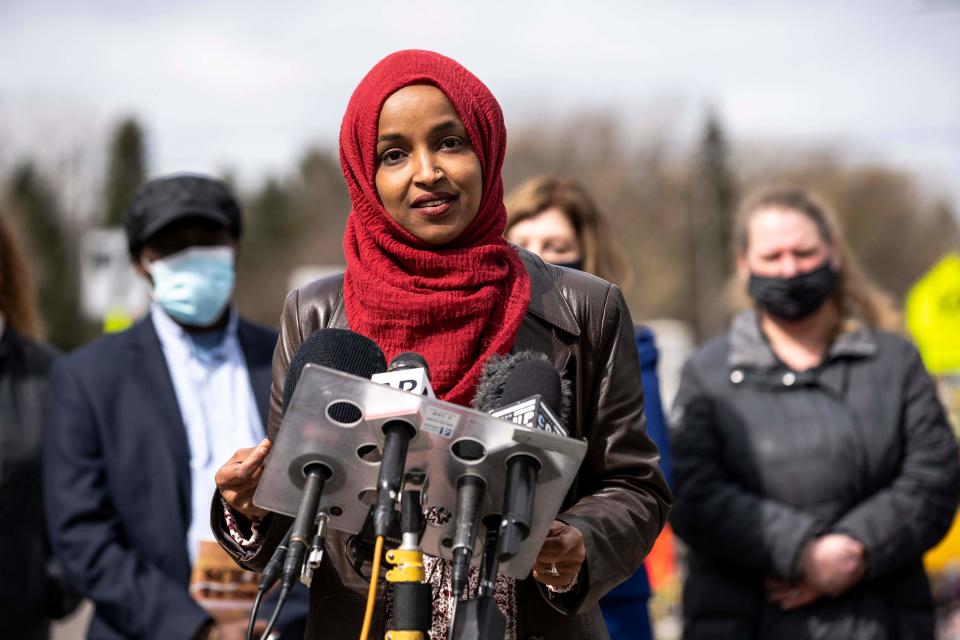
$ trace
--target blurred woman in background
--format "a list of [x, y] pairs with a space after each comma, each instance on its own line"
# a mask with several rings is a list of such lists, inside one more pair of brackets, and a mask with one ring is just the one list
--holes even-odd
[[509, 241], [540, 256], [544, 261], [560, 266], [572, 267], [598, 276], [627, 289], [632, 281], [632, 270], [619, 245], [615, 240], [607, 222], [585, 189], [574, 181], [556, 177], [544, 176], [528, 180], [512, 191], [505, 198], [508, 216], [505, 235]]
[[[507, 215], [506, 238], [513, 243], [538, 255], [547, 262], [592, 273], [623, 287], [632, 280], [632, 270], [603, 216], [585, 189], [577, 182], [556, 177], [544, 176], [526, 181], [506, 196]], [[635, 574], [601, 599], [601, 609], [611, 635], [619, 640], [647, 640], [653, 637], [647, 605], [651, 592], [646, 568], [642, 566]], [[646, 326], [636, 326], [636, 341], [641, 363], [641, 375], [648, 433], [657, 445], [661, 455], [660, 464], [668, 483], [670, 479], [669, 443], [656, 370], [658, 353], [653, 334]]]
[[689, 573], [684, 592], [685, 639], [760, 638], [933, 639], [935, 612], [920, 556], [946, 533], [955, 512], [960, 486], [957, 448], [932, 383], [914, 346], [895, 333], [899, 322], [886, 297], [866, 281], [829, 210], [801, 190], [773, 190], [748, 200], [738, 219], [735, 235], [739, 282], [754, 304], [736, 315], [728, 332], [702, 347], [686, 365], [674, 409], [672, 438], [676, 503], [671, 519], [676, 533], [689, 544]]
[[47, 373], [55, 354], [50, 348], [37, 342], [40, 332], [35, 293], [19, 243], [5, 215], [0, 211], [0, 545], [5, 551], [0, 557], [0, 618], [5, 637], [29, 640], [42, 640], [49, 636], [49, 619], [63, 617], [75, 607], [77, 600], [68, 593], [58, 576], [47, 547], [41, 497], [41, 449]]

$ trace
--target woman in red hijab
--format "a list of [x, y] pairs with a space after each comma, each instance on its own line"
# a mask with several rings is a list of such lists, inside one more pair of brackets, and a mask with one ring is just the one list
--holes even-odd
[[[646, 435], [639, 370], [629, 314], [618, 287], [587, 274], [547, 265], [533, 255], [508, 244], [502, 236], [506, 220], [501, 173], [507, 139], [499, 104], [485, 85], [455, 61], [430, 51], [395, 52], [376, 65], [355, 90], [344, 117], [340, 139], [341, 164], [353, 204], [344, 239], [346, 273], [315, 282], [287, 296], [274, 363], [274, 385], [269, 431], [270, 440], [279, 430], [282, 389], [289, 361], [305, 337], [324, 327], [348, 328], [375, 340], [389, 360], [399, 352], [416, 351], [427, 359], [435, 392], [445, 400], [469, 406], [483, 366], [491, 356], [529, 349], [545, 352], [575, 391], [567, 425], [572, 437], [588, 439], [589, 449], [576, 480], [526, 581], [498, 580], [496, 601], [508, 619], [506, 638], [607, 638], [596, 600], [639, 567], [665, 521], [671, 498], [658, 465], [657, 449]], [[239, 450], [216, 477], [227, 514], [213, 510], [221, 525], [221, 544], [245, 567], [261, 570], [285, 531], [289, 519], [260, 510], [251, 502], [270, 441], [254, 449]], [[342, 538], [334, 531], [327, 540], [328, 559], [313, 578], [309, 638], [349, 638], [359, 634], [367, 583], [350, 568]], [[427, 573], [434, 587], [434, 639], [447, 632], [450, 603], [449, 567], [439, 559], [427, 558]], [[379, 607], [372, 637], [381, 638], [390, 612]]]

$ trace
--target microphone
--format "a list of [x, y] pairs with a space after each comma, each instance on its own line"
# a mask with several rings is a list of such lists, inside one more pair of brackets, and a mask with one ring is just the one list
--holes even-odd
[[570, 435], [564, 424], [569, 417], [573, 394], [569, 381], [563, 379], [545, 354], [529, 350], [501, 357], [493, 357], [485, 365], [473, 403], [478, 410], [520, 425], [566, 436]]
[[[565, 384], [559, 373], [545, 354], [533, 351], [525, 351], [501, 357], [491, 358], [485, 366], [473, 404], [480, 410], [528, 427], [564, 435], [568, 434], [560, 416], [567, 416], [572, 397], [569, 384]], [[534, 492], [541, 464], [531, 455], [520, 453], [511, 457], [508, 462], [498, 549], [498, 556], [501, 561], [511, 560], [519, 551], [521, 544], [529, 535], [533, 510]], [[551, 408], [559, 409], [559, 416]]]
[[[332, 472], [323, 463], [307, 464], [304, 469], [305, 482], [300, 504], [295, 519], [265, 568], [250, 617], [246, 634], [247, 640], [251, 639], [262, 596], [277, 579], [281, 578], [281, 592], [275, 609], [261, 637], [266, 639], [272, 631], [297, 576], [301, 574], [308, 545], [308, 538], [315, 522], [323, 485]], [[382, 351], [373, 341], [352, 331], [333, 328], [317, 330], [303, 342], [289, 363], [283, 389], [281, 414], [285, 416], [305, 365], [316, 364], [366, 378], [387, 369]], [[361, 416], [351, 414], [357, 410], [354, 406], [340, 405], [330, 412], [333, 418], [352, 423]], [[319, 528], [312, 541], [314, 549], [320, 546], [323, 533]], [[312, 567], [307, 567], [306, 583], [312, 576]]]
[[429, 368], [424, 357], [414, 352], [405, 352], [394, 357], [386, 373], [377, 373], [370, 379], [375, 382], [418, 395], [424, 395], [430, 398], [436, 398], [429, 379]]
[[[368, 379], [375, 374], [386, 370], [386, 363], [382, 351], [372, 340], [352, 331], [332, 328], [318, 330], [305, 340], [290, 362], [283, 389], [283, 413], [285, 414], [305, 365], [316, 364]], [[307, 550], [311, 543], [311, 532], [315, 521], [324, 483], [333, 474], [327, 466], [319, 462], [307, 464], [304, 468], [305, 481], [300, 504], [290, 531], [290, 541], [282, 573], [283, 587], [289, 587], [300, 573]], [[352, 422], [360, 417], [346, 414], [358, 411], [355, 407], [345, 405], [333, 409], [339, 410], [345, 415], [330, 415], [345, 422]]]
[[[406, 420], [391, 420], [383, 424], [384, 442], [377, 483], [377, 503], [373, 513], [374, 535], [386, 537], [390, 530], [395, 514], [394, 505], [401, 487], [409, 443], [416, 434], [416, 428]], [[374, 377], [373, 381], [380, 382], [399, 389], [433, 397], [433, 392], [429, 382], [429, 370], [425, 359], [419, 354], [407, 352], [398, 355], [391, 362], [387, 373]]]
[[[451, 640], [480, 640], [505, 637], [506, 621], [493, 599], [498, 562], [508, 560], [518, 553], [521, 544], [529, 534], [532, 515], [534, 491], [540, 468], [539, 462], [530, 454], [518, 454], [508, 460], [502, 515], [488, 515], [483, 522], [486, 530], [476, 599], [460, 602], [459, 598], [464, 589], [478, 526], [477, 516], [485, 487], [481, 479], [466, 474], [458, 480], [456, 524], [453, 555], [452, 584], [455, 600], [450, 636]], [[567, 416], [573, 395], [545, 354], [525, 351], [502, 357], [493, 357], [485, 364], [473, 403], [476, 409], [524, 426], [566, 435], [562, 417]]]
[[387, 370], [385, 356], [374, 341], [353, 331], [334, 328], [318, 329], [303, 342], [289, 363], [283, 390], [282, 415], [286, 413], [304, 366], [308, 364], [315, 364], [368, 379]]
[[453, 541], [453, 556], [451, 580], [453, 595], [456, 600], [461, 598], [468, 583], [468, 573], [476, 539], [480, 509], [486, 487], [484, 480], [476, 475], [468, 474], [458, 478], [455, 523], [455, 533]]

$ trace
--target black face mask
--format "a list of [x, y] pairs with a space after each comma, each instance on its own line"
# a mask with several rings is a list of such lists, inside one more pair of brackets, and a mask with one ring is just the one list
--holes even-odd
[[583, 265], [582, 260], [575, 260], [577, 261], [564, 262], [560, 262], [552, 263], [556, 266], [564, 267], [576, 270], [583, 271]]
[[824, 302], [836, 289], [838, 274], [827, 259], [823, 265], [811, 271], [790, 278], [768, 277], [751, 273], [748, 284], [748, 292], [758, 305], [774, 316], [788, 320], [797, 320], [808, 316], [820, 308]]

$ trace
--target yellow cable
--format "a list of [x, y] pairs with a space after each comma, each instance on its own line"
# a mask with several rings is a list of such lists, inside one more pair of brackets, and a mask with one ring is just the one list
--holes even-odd
[[375, 605], [378, 579], [379, 575], [381, 558], [384, 541], [384, 536], [377, 536], [374, 550], [371, 579], [368, 593], [365, 613], [360, 636], [360, 640], [367, 640], [370, 631]]

